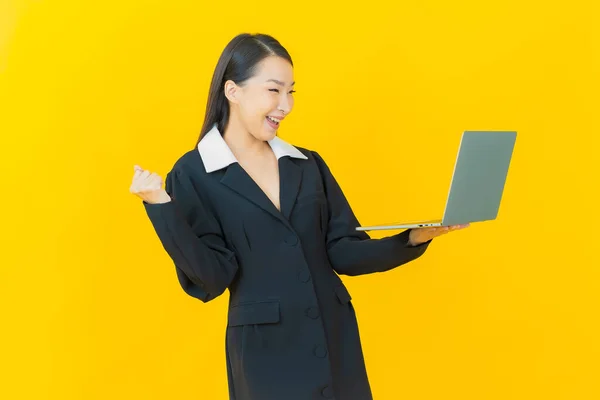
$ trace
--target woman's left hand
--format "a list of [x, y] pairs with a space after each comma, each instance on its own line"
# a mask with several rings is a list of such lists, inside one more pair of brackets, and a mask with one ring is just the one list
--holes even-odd
[[440, 227], [431, 227], [417, 228], [411, 229], [409, 236], [409, 245], [415, 246], [426, 242], [436, 237], [443, 235], [452, 231], [463, 229], [471, 225], [467, 223], [468, 224], [455, 225]]

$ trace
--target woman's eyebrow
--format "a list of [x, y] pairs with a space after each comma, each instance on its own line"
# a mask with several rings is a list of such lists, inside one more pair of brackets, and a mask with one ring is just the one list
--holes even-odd
[[[281, 86], [284, 86], [284, 83], [278, 80], [274, 79], [268, 79], [267, 82], [273, 82]], [[295, 83], [296, 82], [292, 82], [290, 86], [293, 86]]]

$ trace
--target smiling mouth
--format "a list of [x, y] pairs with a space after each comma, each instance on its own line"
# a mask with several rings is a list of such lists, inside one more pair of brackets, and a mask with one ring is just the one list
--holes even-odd
[[278, 127], [281, 121], [281, 120], [268, 116], [266, 118], [269, 123], [274, 127]]

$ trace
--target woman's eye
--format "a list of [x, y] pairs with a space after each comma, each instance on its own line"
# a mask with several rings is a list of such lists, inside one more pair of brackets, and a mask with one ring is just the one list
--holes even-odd
[[[268, 89], [269, 91], [279, 93], [279, 89], [273, 88], [272, 89]], [[296, 92], [297, 91], [293, 90], [288, 93], [292, 94]]]

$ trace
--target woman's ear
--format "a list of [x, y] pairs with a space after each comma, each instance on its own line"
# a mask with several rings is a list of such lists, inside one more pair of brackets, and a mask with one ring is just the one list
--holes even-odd
[[239, 102], [237, 98], [239, 88], [236, 83], [231, 80], [229, 80], [225, 82], [224, 89], [224, 93], [226, 97], [229, 101], [233, 103], [237, 103]]

